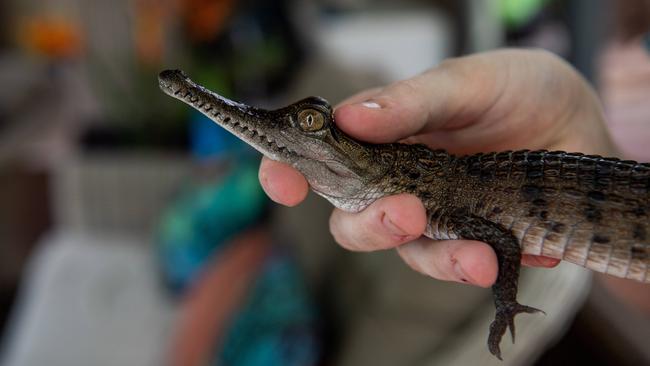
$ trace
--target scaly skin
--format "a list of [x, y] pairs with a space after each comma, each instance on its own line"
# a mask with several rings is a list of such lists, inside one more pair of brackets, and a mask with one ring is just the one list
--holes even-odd
[[565, 260], [596, 271], [650, 284], [650, 165], [610, 158], [557, 151], [510, 151], [457, 157], [440, 150], [431, 150], [422, 145], [392, 144], [369, 144], [357, 141], [340, 131], [334, 123], [331, 106], [321, 98], [311, 97], [275, 111], [262, 110], [230, 101], [192, 82], [182, 72], [169, 70], [159, 74], [159, 85], [164, 92], [192, 106], [270, 158], [290, 164], [305, 176], [313, 190], [339, 208], [351, 212], [361, 211], [380, 197], [401, 193], [410, 193], [420, 197], [427, 211], [428, 223], [425, 235], [433, 239], [471, 239], [486, 242], [495, 250], [499, 265], [498, 277], [493, 287], [496, 316], [490, 328], [488, 343], [489, 351], [501, 359], [499, 344], [506, 328], [510, 328], [514, 341], [514, 316], [522, 312], [532, 313], [540, 310], [517, 303], [516, 298], [521, 255], [527, 253]]

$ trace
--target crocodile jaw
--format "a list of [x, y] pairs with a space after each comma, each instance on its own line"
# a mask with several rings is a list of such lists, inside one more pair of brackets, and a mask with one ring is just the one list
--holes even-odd
[[288, 143], [278, 132], [272, 112], [238, 103], [215, 93], [193, 82], [181, 70], [167, 70], [159, 73], [159, 85], [162, 91], [168, 95], [181, 101], [191, 106], [206, 116], [211, 120], [254, 148], [264, 155], [278, 161], [289, 162], [296, 153], [289, 149]]
[[296, 111], [305, 105], [315, 108], [321, 108], [331, 117], [331, 108], [327, 102], [319, 98], [312, 97], [278, 110], [271, 111], [252, 107], [227, 99], [193, 82], [181, 70], [168, 70], [159, 73], [159, 85], [163, 92], [191, 106], [269, 158], [291, 165], [303, 174], [314, 191], [327, 199], [337, 207], [349, 211], [358, 211], [370, 203], [358, 201], [369, 174], [363, 168], [359, 168], [359, 163], [367, 165], [365, 159], [353, 159], [350, 150], [357, 152], [365, 149], [340, 133], [333, 124], [322, 139], [311, 137], [299, 131], [295, 119]]

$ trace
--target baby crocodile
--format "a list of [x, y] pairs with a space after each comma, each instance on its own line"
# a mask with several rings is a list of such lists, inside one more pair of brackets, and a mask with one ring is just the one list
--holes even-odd
[[358, 213], [380, 197], [407, 192], [418, 196], [426, 207], [428, 222], [425, 235], [433, 239], [468, 239], [486, 242], [496, 251], [499, 267], [497, 280], [493, 287], [496, 316], [490, 327], [488, 345], [490, 352], [501, 359], [499, 343], [508, 327], [514, 340], [514, 317], [519, 313], [534, 313], [540, 310], [516, 302], [518, 279], [522, 252], [565, 260], [599, 272], [650, 284], [650, 164], [560, 151], [508, 151], [456, 157], [442, 150], [432, 150], [423, 145], [392, 144], [370, 144], [354, 140], [335, 126], [331, 105], [320, 97], [310, 97], [276, 110], [263, 110], [228, 100], [191, 81], [181, 70], [166, 70], [159, 75], [159, 85], [165, 93], [190, 105], [271, 159], [290, 164], [303, 174], [314, 191], [342, 210]]

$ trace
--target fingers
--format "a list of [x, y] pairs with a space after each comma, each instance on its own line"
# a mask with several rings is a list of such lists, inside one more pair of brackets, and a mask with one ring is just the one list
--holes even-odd
[[275, 202], [288, 206], [294, 206], [304, 200], [308, 192], [308, 184], [305, 178], [296, 170], [286, 164], [263, 157], [259, 169], [259, 179], [262, 186], [267, 195]]
[[[370, 251], [397, 247], [398, 253], [413, 269], [438, 279], [472, 284], [483, 287], [490, 287], [496, 279], [497, 263], [495, 254], [488, 245], [480, 242], [459, 240], [434, 241], [421, 237], [426, 224], [426, 214], [420, 200], [413, 196], [404, 194], [380, 199], [360, 213], [352, 214], [335, 209], [330, 220], [330, 229], [336, 241], [348, 249], [358, 251]], [[307, 181], [296, 170], [282, 163], [263, 158], [260, 168], [260, 182], [270, 198], [279, 203], [293, 207], [304, 199], [308, 190]], [[554, 267], [560, 260], [540, 256], [524, 255], [521, 260], [523, 265], [542, 267]]]
[[[482, 242], [465, 240], [451, 240], [435, 241], [423, 237], [413, 241], [397, 247], [397, 251], [404, 261], [416, 271], [440, 280], [452, 281], [471, 284], [482, 287], [491, 287], [496, 280], [498, 272], [498, 264], [496, 256], [490, 246]], [[529, 266], [550, 268], [555, 266], [559, 263], [559, 259], [530, 255], [522, 255], [522, 264]]]
[[523, 265], [533, 267], [543, 267], [550, 268], [554, 267], [558, 265], [560, 261], [559, 259], [552, 258], [541, 256], [524, 254], [521, 261]]
[[330, 229], [336, 241], [345, 248], [356, 251], [370, 251], [391, 248], [420, 237], [424, 231], [426, 223], [426, 215], [424, 207], [419, 199], [412, 195], [403, 194], [399, 195], [386, 197], [376, 201], [364, 210], [356, 214], [335, 210], [330, 219]]
[[437, 279], [471, 284], [482, 287], [489, 287], [496, 281], [498, 268], [496, 256], [493, 250], [486, 244], [477, 241], [455, 240], [434, 241], [426, 238], [421, 238], [396, 248], [399, 254], [408, 265], [417, 271]]

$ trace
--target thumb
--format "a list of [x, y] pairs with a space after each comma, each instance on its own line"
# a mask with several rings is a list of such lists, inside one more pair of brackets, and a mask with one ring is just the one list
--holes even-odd
[[494, 61], [501, 57], [485, 56], [480, 54], [445, 61], [438, 66], [412, 78], [394, 83], [384, 88], [371, 89], [360, 93], [343, 102], [335, 112], [337, 125], [352, 136], [368, 142], [379, 143], [394, 142], [413, 135], [438, 130], [451, 130], [461, 128], [474, 121], [493, 106], [502, 96], [507, 79], [504, 74], [508, 72], [507, 67]]
[[[337, 126], [354, 137], [368, 142], [379, 143], [393, 142], [418, 133], [429, 120], [429, 113], [428, 98], [435, 98], [430, 93], [435, 92], [428, 87], [422, 75], [414, 78], [398, 82], [381, 89], [361, 93], [351, 98], [352, 100], [360, 99], [350, 103], [350, 101], [335, 110], [335, 117]], [[424, 95], [430, 96], [425, 99]]]

